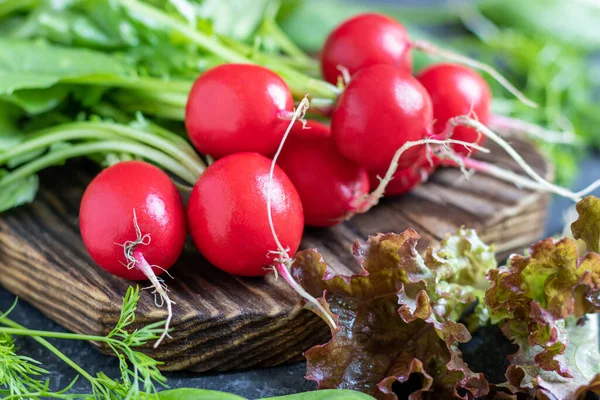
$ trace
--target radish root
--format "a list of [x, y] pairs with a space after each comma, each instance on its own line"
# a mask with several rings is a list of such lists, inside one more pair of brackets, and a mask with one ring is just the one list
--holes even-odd
[[549, 130], [535, 124], [506, 116], [498, 115], [492, 115], [489, 124], [492, 129], [505, 132], [509, 134], [520, 134], [524, 132], [529, 136], [547, 143], [565, 144], [574, 145], [581, 144], [581, 141], [574, 132], [569, 130], [565, 131], [559, 131]]
[[172, 307], [175, 303], [170, 298], [168, 294], [169, 291], [163, 279], [157, 277], [153, 269], [154, 268], [160, 269], [166, 272], [163, 268], [149, 264], [145, 258], [142, 252], [138, 247], [139, 245], [148, 246], [151, 242], [151, 238], [149, 234], [142, 234], [141, 230], [138, 223], [135, 208], [133, 211], [133, 221], [136, 233], [136, 241], [127, 241], [121, 245], [124, 249], [124, 256], [127, 261], [126, 268], [131, 269], [136, 268], [142, 272], [150, 282], [151, 286], [146, 289], [152, 289], [155, 296], [155, 304], [160, 308], [166, 304], [168, 316], [165, 323], [165, 327], [162, 334], [154, 345], [155, 350], [160, 345], [165, 338], [171, 338], [169, 331], [173, 316], [173, 312]]
[[[600, 179], [585, 188], [577, 192], [573, 192], [570, 190], [552, 183], [548, 181], [537, 173], [510, 144], [497, 134], [479, 121], [463, 116], [458, 116], [449, 120], [446, 126], [445, 135], [450, 136], [456, 126], [467, 126], [475, 129], [501, 147], [504, 151], [508, 153], [511, 157], [531, 179], [534, 183], [528, 183], [530, 187], [540, 191], [550, 192], [577, 202], [584, 196], [600, 186]], [[519, 178], [519, 182], [516, 181], [515, 174], [510, 171], [494, 166], [489, 165], [480, 171], [488, 173], [510, 182], [523, 185], [525, 181]]]
[[438, 56], [469, 66], [469, 67], [481, 70], [487, 73], [491, 76], [507, 90], [523, 103], [532, 108], [537, 108], [538, 104], [529, 99], [494, 68], [489, 65], [457, 53], [444, 49], [429, 42], [420, 40], [411, 41], [411, 47], [419, 50], [429, 55]]
[[321, 303], [310, 294], [299, 284], [295, 280], [290, 272], [293, 260], [289, 255], [289, 249], [284, 248], [279, 239], [274, 226], [271, 203], [272, 203], [272, 187], [273, 183], [275, 166], [285, 143], [294, 124], [297, 120], [304, 121], [304, 117], [310, 106], [307, 95], [298, 105], [284, 134], [278, 149], [273, 159], [270, 167], [269, 176], [267, 202], [267, 212], [270, 229], [277, 247], [277, 251], [270, 251], [267, 256], [275, 255], [275, 264], [273, 268], [277, 278], [279, 275], [302, 297], [317, 308], [321, 313], [324, 319], [333, 330], [337, 330], [337, 325], [330, 313], [325, 309]]
[[[407, 142], [397, 150], [384, 177], [380, 178], [380, 182], [377, 188], [369, 194], [358, 198], [355, 203], [355, 210], [347, 214], [346, 218], [347, 220], [358, 214], [364, 213], [376, 206], [385, 193], [385, 189], [394, 176], [398, 168], [398, 162], [403, 153], [413, 147], [426, 145], [429, 162], [434, 163], [430, 156], [431, 149], [429, 146], [434, 145], [438, 145], [437, 150], [442, 153], [451, 155], [452, 151], [449, 145], [454, 144], [462, 145], [470, 149], [474, 149], [485, 153], [489, 153], [488, 149], [473, 143], [452, 139], [441, 139], [427, 138], [420, 140]], [[465, 169], [464, 173], [469, 173]]]

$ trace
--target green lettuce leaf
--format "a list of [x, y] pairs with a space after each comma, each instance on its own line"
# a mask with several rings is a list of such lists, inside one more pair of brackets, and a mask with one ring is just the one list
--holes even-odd
[[508, 369], [506, 375], [509, 387], [513, 393], [527, 393], [530, 398], [536, 398], [556, 400], [569, 399], [577, 400], [585, 398], [586, 394], [590, 392], [600, 394], [600, 353], [598, 349], [598, 319], [594, 318], [581, 327], [576, 323], [575, 319], [571, 318], [560, 323], [562, 332], [571, 339], [560, 357], [563, 364], [575, 366], [571, 377], [563, 377], [555, 371], [547, 371], [540, 367], [537, 359], [541, 347], [531, 345], [526, 339], [520, 338], [515, 341], [520, 346], [520, 351], [510, 357], [511, 365]]
[[[583, 319], [587, 313], [600, 311], [600, 255], [591, 252], [579, 257], [577, 245], [572, 239], [564, 238], [558, 241], [551, 238], [536, 243], [530, 249], [529, 256], [514, 255], [505, 267], [489, 270], [488, 277], [492, 285], [485, 293], [485, 304], [489, 309], [492, 322], [499, 324], [506, 336], [519, 346], [519, 351], [509, 357], [511, 364], [506, 375], [510, 384], [519, 389], [569, 393], [569, 396], [557, 398], [575, 398], [578, 388], [596, 384], [589, 375], [582, 377], [580, 362], [571, 353], [578, 343], [572, 342], [574, 329], [566, 324], [566, 319]], [[600, 363], [600, 356], [592, 362]], [[547, 393], [545, 398], [555, 399]]]
[[576, 221], [572, 223], [571, 228], [573, 234], [576, 239], [582, 239], [586, 244], [589, 250], [597, 253], [600, 252], [600, 199], [594, 196], [588, 196], [577, 203], [576, 208], [579, 217]]

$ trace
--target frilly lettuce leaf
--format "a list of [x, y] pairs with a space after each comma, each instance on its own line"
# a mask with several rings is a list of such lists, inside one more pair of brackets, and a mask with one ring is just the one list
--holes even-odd
[[572, 223], [571, 228], [573, 234], [576, 239], [582, 239], [586, 244], [589, 250], [597, 253], [600, 252], [600, 199], [593, 196], [588, 196], [577, 203], [576, 207], [579, 217], [576, 221]]
[[471, 340], [471, 335], [463, 324], [456, 322], [462, 312], [477, 299], [477, 289], [468, 284], [482, 281], [488, 269], [495, 266], [492, 249], [482, 243], [472, 230], [461, 230], [444, 241], [438, 250], [431, 249], [423, 259], [415, 249], [419, 235], [410, 229], [400, 234], [371, 236], [366, 244], [355, 243], [353, 251], [361, 266], [360, 273], [351, 276], [335, 275], [315, 249], [298, 252], [292, 272], [299, 283], [316, 298], [320, 296], [337, 320], [338, 326], [328, 343], [314, 347], [306, 352], [308, 367], [307, 379], [316, 381], [321, 389], [332, 388], [351, 388], [384, 399], [397, 399], [391, 385], [406, 383], [413, 374], [421, 377], [421, 387], [410, 396], [415, 399], [433, 392], [439, 398], [465, 398], [480, 397], [488, 394], [488, 384], [482, 374], [472, 371], [463, 360], [457, 344]]
[[600, 311], [598, 296], [600, 292], [600, 255], [591, 252], [580, 256], [576, 242], [567, 238], [556, 241], [551, 238], [537, 242], [530, 248], [528, 257], [516, 255], [511, 258], [506, 266], [488, 271], [488, 277], [492, 285], [485, 293], [485, 303], [489, 310], [492, 322], [499, 324], [506, 336], [519, 346], [518, 352], [508, 357], [511, 364], [505, 375], [516, 393], [524, 391], [543, 399], [572, 399], [581, 398], [589, 390], [597, 391], [600, 384], [600, 378], [592, 373], [583, 373], [584, 369], [590, 370], [590, 366], [600, 364], [596, 336], [585, 339], [593, 344], [586, 348], [586, 356], [582, 356], [581, 350], [585, 344], [582, 335], [591, 330], [598, 330], [593, 327], [578, 328], [573, 320], [583, 322], [586, 314]]
[[583, 326], [579, 326], [574, 319], [570, 318], [559, 323], [563, 335], [570, 338], [569, 342], [564, 351], [559, 357], [562, 364], [574, 366], [571, 377], [565, 377], [554, 371], [547, 371], [541, 368], [536, 358], [542, 348], [538, 346], [532, 346], [526, 339], [520, 338], [515, 341], [520, 347], [520, 351], [510, 357], [511, 365], [508, 369], [506, 375], [508, 382], [507, 386], [515, 393], [525, 393], [531, 398], [555, 400], [571, 399], [576, 400], [585, 398], [588, 392], [600, 393], [600, 354], [598, 350], [598, 320], [594, 318]]

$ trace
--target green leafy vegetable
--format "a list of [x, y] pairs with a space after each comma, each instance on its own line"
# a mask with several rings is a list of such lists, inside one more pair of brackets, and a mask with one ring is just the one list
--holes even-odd
[[341, 390], [322, 390], [283, 396], [261, 399], [264, 400], [374, 400], [374, 398], [366, 394], [355, 391], [339, 389]]
[[[354, 253], [362, 265], [361, 273], [351, 276], [335, 275], [330, 271], [318, 252], [312, 249], [300, 252], [293, 267], [294, 277], [314, 296], [319, 296], [326, 292], [325, 302], [340, 325], [330, 342], [313, 348], [306, 353], [308, 364], [307, 378], [317, 381], [320, 388], [352, 388], [377, 397], [396, 398], [391, 388], [394, 382], [407, 382], [413, 373], [421, 376], [422, 386], [418, 393], [432, 392], [452, 396], [464, 390], [479, 398], [488, 392], [488, 384], [483, 375], [471, 371], [462, 359], [458, 344], [469, 341], [471, 337], [465, 326], [455, 321], [466, 308], [476, 300], [476, 290], [467, 282], [478, 282], [494, 264], [490, 248], [482, 244], [472, 231], [462, 230], [442, 243], [440, 251], [430, 250], [425, 260], [414, 249], [419, 235], [409, 229], [399, 235], [392, 234], [370, 237], [366, 245], [355, 244]], [[437, 283], [446, 278], [453, 280], [443, 285]]]
[[0, 334], [0, 387], [6, 388], [6, 390], [0, 390], [7, 395], [18, 395], [26, 393], [44, 390], [45, 384], [38, 378], [42, 375], [48, 374], [47, 370], [43, 369], [38, 361], [28, 357], [17, 355], [13, 338], [9, 335], [5, 334]]
[[[37, 194], [39, 187], [39, 180], [37, 175], [33, 175], [18, 179], [6, 185], [4, 185], [0, 191], [0, 212], [2, 212], [21, 205], [31, 202]], [[0, 169], [0, 181], [6, 177], [10, 173], [3, 169]]]
[[156, 400], [194, 400], [198, 399], [209, 400], [246, 400], [243, 397], [232, 394], [210, 390], [186, 388], [168, 390], [159, 392], [156, 396]]
[[[125, 295], [119, 321], [113, 330], [106, 337], [66, 333], [29, 330], [8, 318], [6, 314], [0, 317], [0, 335], [7, 337], [18, 335], [31, 337], [59, 358], [70, 366], [91, 384], [94, 398], [99, 399], [138, 399], [155, 394], [157, 385], [164, 386], [167, 380], [158, 369], [159, 362], [134, 349], [157, 339], [162, 331], [163, 322], [159, 322], [128, 332], [127, 330], [135, 320], [135, 314], [139, 300], [139, 288], [130, 287]], [[115, 380], [101, 373], [94, 377], [74, 362], [44, 338], [51, 338], [73, 340], [83, 340], [103, 343], [110, 347], [118, 357], [120, 364], [121, 376], [120, 380]], [[29, 393], [28, 397], [41, 398], [50, 395], [47, 383], [42, 386], [34, 381], [35, 376], [45, 373], [44, 369], [32, 367], [31, 360], [12, 356], [12, 363], [6, 366], [8, 371], [26, 367], [25, 374], [18, 378], [4, 382], [0, 381], [0, 389], [15, 392], [19, 390], [24, 393]], [[53, 398], [60, 398], [63, 392], [51, 394]], [[73, 398], [65, 394], [62, 398]], [[11, 356], [10, 343], [8, 355]]]
[[[462, 229], [444, 240], [437, 249], [429, 248], [424, 258], [415, 251], [418, 236], [414, 231], [370, 237], [366, 244], [355, 243], [354, 252], [362, 267], [360, 273], [350, 276], [335, 275], [315, 249], [298, 253], [293, 269], [294, 277], [314, 296], [324, 295], [322, 300], [340, 325], [328, 343], [314, 347], [306, 353], [308, 364], [307, 378], [318, 382], [320, 388], [352, 388], [383, 399], [395, 399], [398, 387], [416, 376], [420, 386], [411, 389], [416, 399], [432, 393], [441, 398], [479, 397], [489, 395], [495, 398], [511, 398], [515, 395], [548, 399], [583, 399], [588, 392], [600, 393], [600, 354], [597, 343], [598, 327], [596, 317], [587, 317], [600, 311], [600, 254], [593, 252], [580, 255], [573, 239], [548, 239], [535, 243], [527, 256], [513, 255], [506, 266], [496, 268], [493, 248], [484, 244], [473, 231]], [[463, 359], [458, 345], [471, 341], [471, 335], [461, 321], [465, 317], [472, 329], [491, 323], [500, 327], [504, 335], [519, 347], [517, 353], [504, 355], [510, 361], [504, 383], [489, 385], [483, 374], [472, 370]], [[575, 236], [590, 237], [594, 244], [598, 243], [596, 209], [600, 201], [590, 197], [577, 204], [580, 218], [574, 225]]]
[[529, 0], [525, 2], [518, 0], [479, 0], [479, 9], [487, 18], [500, 25], [516, 28], [528, 33], [533, 33], [548, 37], [553, 37], [574, 46], [595, 49], [600, 48], [600, 32], [595, 28], [600, 15], [600, 6], [584, 0], [575, 0], [567, 8], [562, 0]]
[[[569, 378], [573, 376], [573, 366], [565, 363], [562, 357], [569, 340], [562, 327], [563, 320], [571, 315], [578, 318], [589, 312], [599, 312], [600, 306], [597, 299], [600, 292], [600, 254], [588, 253], [579, 260], [577, 245], [573, 240], [566, 238], [556, 242], [552, 239], [546, 239], [535, 244], [530, 250], [531, 257], [514, 255], [507, 266], [489, 271], [489, 278], [492, 284], [486, 293], [485, 299], [493, 321], [500, 324], [506, 336], [521, 345], [533, 346], [540, 351], [535, 355], [535, 360], [541, 369], [555, 372], [561, 376]], [[521, 348], [520, 352], [525, 352], [530, 356], [530, 350]]]
[[48, 88], [64, 80], [90, 77], [123, 78], [127, 76], [125, 68], [112, 57], [99, 52], [83, 49], [62, 48], [58, 46], [53, 46], [46, 43], [2, 38], [0, 42], [0, 94], [12, 94], [15, 90]]
[[578, 203], [576, 207], [579, 217], [571, 226], [573, 234], [576, 239], [582, 239], [586, 244], [589, 250], [597, 253], [600, 252], [600, 199], [593, 196], [587, 196]]
[[598, 322], [595, 318], [584, 326], [578, 326], [573, 319], [567, 320], [561, 329], [565, 329], [565, 334], [571, 339], [562, 356], [562, 364], [575, 366], [572, 377], [564, 378], [555, 371], [547, 371], [540, 367], [537, 361], [538, 355], [541, 348], [537, 346], [532, 346], [527, 340], [522, 338], [514, 341], [519, 345], [520, 351], [510, 357], [511, 364], [506, 373], [509, 388], [515, 393], [527, 393], [530, 398], [565, 399], [571, 399], [580, 400], [585, 398], [588, 392], [600, 393], [600, 370], [599, 365], [600, 355], [597, 342], [598, 336]]

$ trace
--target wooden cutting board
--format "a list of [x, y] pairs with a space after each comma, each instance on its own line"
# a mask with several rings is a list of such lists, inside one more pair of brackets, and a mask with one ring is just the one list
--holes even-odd
[[[164, 370], [190, 369], [197, 371], [241, 369], [256, 366], [271, 366], [299, 359], [304, 350], [329, 338], [328, 328], [315, 316], [301, 307], [298, 297], [282, 281], [276, 282], [273, 277], [248, 279], [226, 275], [212, 266], [189, 244], [179, 262], [171, 271], [175, 279], [169, 282], [172, 298], [176, 302], [173, 339], [166, 342], [157, 350], [148, 347], [147, 353], [164, 362]], [[92, 262], [79, 238], [78, 209], [83, 190], [97, 170], [91, 163], [77, 162], [41, 174], [42, 187], [35, 203], [0, 215], [0, 284], [41, 311], [54, 321], [75, 332], [97, 335], [109, 332], [117, 321], [122, 297], [130, 283], [105, 273]], [[380, 232], [399, 232], [411, 226], [421, 234], [420, 251], [463, 225], [477, 230], [485, 241], [494, 242], [501, 258], [514, 251], [520, 251], [543, 234], [549, 196], [522, 190], [479, 173], [467, 180], [456, 169], [439, 170], [426, 184], [403, 197], [384, 200], [378, 207], [344, 224], [328, 229], [307, 229], [302, 247], [317, 247], [333, 268], [346, 274], [358, 267], [351, 253], [352, 242]], [[537, 171], [546, 176], [552, 175], [548, 164], [530, 143], [514, 139], [513, 145]], [[136, 325], [165, 319], [165, 311], [155, 307], [152, 294], [143, 292]], [[480, 158], [516, 170], [515, 164], [498, 148], [489, 146], [493, 153]]]

